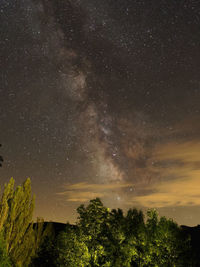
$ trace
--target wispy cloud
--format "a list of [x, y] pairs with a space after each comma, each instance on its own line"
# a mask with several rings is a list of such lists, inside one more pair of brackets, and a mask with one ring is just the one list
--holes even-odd
[[187, 142], [184, 142], [180, 143], [174, 142], [168, 143], [164, 145], [161, 145], [157, 146], [155, 154], [155, 157], [161, 160], [164, 159], [164, 160], [168, 159], [175, 160], [181, 160], [185, 162], [185, 163], [192, 162], [200, 161], [200, 142], [198, 141], [191, 141]]
[[99, 184], [83, 182], [82, 183], [68, 184], [64, 185], [64, 191], [56, 194], [64, 197], [66, 201], [73, 202], [85, 202], [97, 197], [103, 198], [104, 197], [108, 197], [113, 193], [118, 193], [124, 188], [133, 187], [133, 184], [129, 183], [123, 183], [119, 182], [117, 183]]
[[157, 208], [173, 206], [193, 206], [200, 205], [200, 171], [194, 171], [189, 174], [193, 176], [190, 179], [189, 177], [170, 181], [163, 182], [152, 187], [153, 193], [143, 196], [138, 196], [131, 199], [130, 204], [136, 203], [142, 206], [147, 207], [157, 207]]
[[163, 145], [159, 145], [156, 149], [154, 156], [154, 160], [159, 163], [155, 168], [159, 170], [160, 176], [165, 177], [165, 179], [150, 186], [151, 192], [150, 194], [137, 196], [131, 198], [130, 204], [135, 203], [142, 206], [149, 207], [155, 207], [184, 206], [193, 206], [200, 205], [200, 142], [196, 141], [189, 142], [185, 142], [179, 143], [173, 142]]
[[71, 202], [77, 202], [84, 203], [94, 198], [99, 197], [104, 200], [109, 199], [110, 203], [119, 198], [117, 205], [136, 206], [151, 208], [171, 207], [178, 206], [195, 206], [200, 205], [200, 142], [196, 140], [188, 142], [170, 142], [158, 145], [155, 149], [151, 159], [155, 164], [146, 167], [149, 171], [157, 173], [160, 178], [148, 184], [146, 184], [141, 180], [137, 182], [114, 181], [109, 183], [95, 183], [83, 182], [71, 184], [65, 184], [62, 192], [56, 193], [66, 201]]

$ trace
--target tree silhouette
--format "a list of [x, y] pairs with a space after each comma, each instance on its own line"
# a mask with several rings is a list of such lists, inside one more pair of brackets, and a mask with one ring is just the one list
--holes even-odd
[[[3, 158], [0, 154], [0, 167], [2, 167]], [[2, 146], [0, 143], [0, 148]]]

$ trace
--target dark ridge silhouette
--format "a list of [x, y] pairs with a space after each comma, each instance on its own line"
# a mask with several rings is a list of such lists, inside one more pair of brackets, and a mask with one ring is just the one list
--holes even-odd
[[[64, 223], [52, 222], [53, 228], [56, 236], [62, 231], [64, 231], [66, 227], [66, 224]], [[44, 226], [45, 225], [46, 227], [49, 222], [45, 222]]]
[[182, 228], [184, 233], [190, 237], [190, 244], [191, 246], [192, 258], [194, 258], [197, 262], [199, 264], [195, 265], [194, 263], [194, 266], [200, 266], [200, 225], [199, 225], [192, 227], [187, 226], [183, 225], [181, 225], [181, 229]]
[[191, 243], [193, 247], [194, 248], [195, 248], [199, 249], [200, 252], [200, 242], [199, 243], [200, 237], [200, 225], [199, 225], [192, 227], [187, 226], [183, 225], [181, 225], [182, 230], [183, 228], [183, 232], [184, 232], [190, 236], [191, 238]]
[[[53, 230], [55, 234], [56, 237], [60, 232], [67, 230], [66, 229], [66, 225], [68, 224], [56, 222], [51, 222], [51, 221], [49, 222], [44, 222], [44, 231], [45, 229], [46, 228], [48, 224], [52, 224]], [[70, 226], [72, 229], [77, 227], [75, 226], [77, 225], [74, 225], [70, 224]], [[33, 228], [36, 228], [36, 225], [39, 223], [34, 223], [33, 226]]]

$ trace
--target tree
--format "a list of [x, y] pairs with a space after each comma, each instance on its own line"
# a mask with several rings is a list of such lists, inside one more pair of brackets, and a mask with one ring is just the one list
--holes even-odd
[[6, 244], [6, 250], [11, 259], [13, 266], [27, 266], [30, 262], [31, 257], [34, 253], [34, 248], [33, 244], [34, 240], [32, 220], [32, 216], [34, 207], [34, 198], [31, 193], [31, 182], [29, 178], [24, 182], [22, 186], [18, 186], [15, 190], [14, 187], [14, 180], [15, 179], [11, 178], [8, 184], [5, 184], [4, 191], [1, 198], [0, 207], [0, 231], [2, 231]]
[[[30, 267], [47, 267], [52, 266], [50, 267], [55, 267], [57, 266], [56, 259], [58, 259], [59, 254], [57, 252], [57, 248], [55, 244], [56, 243], [54, 239], [52, 240], [49, 236], [45, 236], [44, 240], [40, 245], [38, 250], [34, 257], [33, 257], [31, 262]], [[63, 266], [62, 264], [58, 266]]]
[[106, 234], [107, 238], [105, 239], [104, 246], [106, 252], [107, 262], [110, 262], [110, 266], [123, 266], [124, 262], [123, 254], [123, 248], [125, 241], [126, 238], [125, 233], [125, 218], [122, 210], [120, 209], [114, 209], [110, 212], [107, 224]]
[[78, 226], [83, 234], [88, 238], [86, 243], [90, 254], [90, 262], [91, 266], [110, 266], [110, 259], [108, 259], [105, 247], [108, 242], [109, 238], [109, 228], [110, 230], [109, 224], [110, 212], [108, 208], [104, 207], [100, 199], [96, 198], [97, 199], [90, 200], [89, 206], [85, 207], [82, 205], [76, 210], [79, 214], [77, 226]]
[[54, 246], [53, 241], [55, 241], [55, 232], [53, 228], [53, 224], [51, 222], [45, 223], [44, 222], [43, 218], [37, 218], [37, 222], [33, 224], [33, 234], [34, 238], [33, 240], [33, 244], [35, 255], [33, 255], [30, 266], [35, 266], [39, 267], [39, 266], [43, 267], [48, 266], [57, 266], [52, 263], [56, 260], [53, 258], [57, 258], [54, 252]]
[[182, 233], [181, 229], [172, 219], [168, 219], [164, 216], [160, 218], [155, 210], [149, 210], [147, 213], [148, 217], [146, 225], [147, 236], [148, 240], [147, 247], [147, 253], [148, 257], [145, 259], [149, 259], [148, 266], [191, 266], [185, 261], [187, 260], [185, 256], [190, 249], [188, 240]]
[[87, 266], [94, 267], [98, 266], [107, 267], [111, 266], [120, 267], [157, 267], [161, 266], [166, 267], [170, 266], [174, 267], [183, 266], [192, 266], [187, 257], [190, 245], [186, 237], [182, 232], [180, 227], [170, 219], [163, 217], [159, 218], [158, 214], [155, 209], [147, 211], [147, 219], [145, 223], [143, 212], [136, 209], [129, 209], [125, 216], [121, 209], [114, 209], [111, 211], [103, 205], [100, 199], [97, 198], [90, 201], [88, 206], [81, 205], [77, 210], [79, 214], [77, 225], [73, 227], [68, 224], [65, 232], [59, 235], [56, 251], [56, 255], [57, 261], [55, 266]]
[[7, 253], [6, 248], [6, 243], [3, 237], [2, 232], [0, 235], [0, 266], [3, 267], [11, 267], [11, 262]]
[[55, 237], [55, 233], [53, 228], [53, 224], [51, 222], [45, 223], [43, 218], [37, 218], [37, 222], [35, 223], [34, 224], [34, 229], [33, 233], [34, 237], [34, 251], [37, 253], [40, 248], [45, 240], [47, 237], [49, 241], [54, 239]]
[[114, 266], [118, 267], [127, 266], [134, 266], [133, 264], [139, 257], [144, 236], [144, 232], [145, 226], [143, 213], [135, 209], [129, 210], [125, 217], [121, 209], [114, 209], [111, 211], [103, 205], [99, 198], [95, 199], [90, 201], [89, 205], [85, 208], [83, 204], [77, 209], [79, 216], [77, 225], [88, 238], [86, 242], [91, 257], [90, 262], [91, 266]]
[[59, 234], [57, 242], [57, 252], [58, 256], [56, 262], [56, 266], [60, 266], [73, 267], [78, 266], [82, 267], [89, 266], [90, 261], [91, 257], [88, 247], [87, 247], [89, 236], [84, 235], [80, 229], [79, 228], [75, 229], [73, 227], [72, 229], [70, 225], [67, 225], [66, 230], [66, 231]]
[[142, 211], [135, 209], [129, 209], [125, 218], [125, 238], [126, 236], [123, 246], [123, 258], [124, 266], [142, 266], [143, 259], [142, 259], [145, 253], [145, 249], [146, 239], [145, 230], [144, 215]]

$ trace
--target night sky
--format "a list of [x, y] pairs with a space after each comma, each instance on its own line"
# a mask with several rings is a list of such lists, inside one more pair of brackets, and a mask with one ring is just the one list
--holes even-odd
[[105, 205], [111, 208], [121, 207], [125, 210], [131, 207], [146, 209], [157, 208], [160, 214], [174, 219], [180, 224], [195, 225], [200, 223], [200, 4], [199, 0], [70, 0], [0, 0], [0, 141], [2, 145], [0, 153], [4, 158], [3, 166], [0, 170], [0, 184], [2, 185], [13, 176], [17, 184], [22, 183], [27, 177], [31, 178], [33, 191], [36, 195], [36, 203], [35, 216], [42, 216], [46, 220], [75, 222], [77, 206], [99, 196]]

